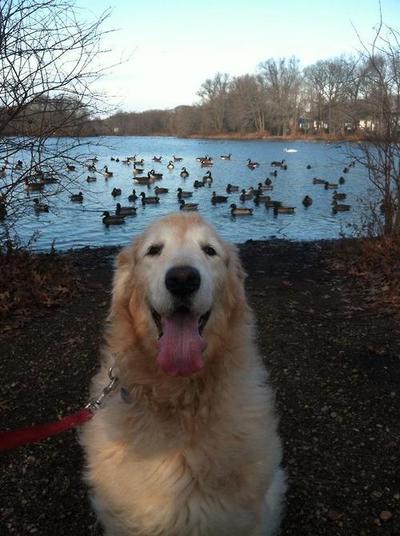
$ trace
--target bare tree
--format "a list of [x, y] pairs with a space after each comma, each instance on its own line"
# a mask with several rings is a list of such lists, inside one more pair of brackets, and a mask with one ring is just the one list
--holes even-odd
[[[67, 163], [71, 160], [86, 158], [90, 150], [78, 136], [85, 133], [85, 127], [90, 119], [101, 107], [101, 95], [95, 92], [96, 82], [103, 72], [97, 61], [104, 52], [101, 45], [105, 32], [102, 27], [110, 12], [104, 13], [94, 20], [86, 20], [86, 13], [81, 11], [72, 0], [1, 0], [0, 5], [0, 120], [0, 215], [2, 221], [0, 232], [3, 239], [9, 235], [17, 218], [31, 208], [31, 201], [25, 195], [25, 186], [45, 196], [50, 195], [45, 186], [48, 182], [57, 181], [58, 188], [70, 188], [72, 176], [67, 174]], [[69, 136], [62, 139], [57, 136]], [[58, 192], [56, 187], [52, 193]]]
[[217, 73], [213, 79], [207, 79], [202, 85], [198, 93], [201, 98], [203, 106], [209, 109], [212, 120], [213, 129], [217, 132], [223, 132], [224, 130], [226, 119], [226, 108], [230, 78], [227, 73]]
[[[371, 205], [371, 218], [375, 224], [374, 232], [378, 234], [400, 238], [400, 32], [383, 24], [381, 19], [376, 31], [374, 39], [371, 45], [362, 44], [362, 50], [361, 54], [365, 68], [363, 84], [364, 98], [366, 105], [366, 110], [371, 120], [365, 141], [359, 144], [357, 151], [351, 150], [352, 156], [367, 169], [370, 182], [378, 194], [376, 202]], [[381, 212], [381, 217], [376, 216]]]

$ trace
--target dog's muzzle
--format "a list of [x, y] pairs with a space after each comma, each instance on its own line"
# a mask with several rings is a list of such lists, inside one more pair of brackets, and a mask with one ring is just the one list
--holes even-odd
[[195, 267], [187, 265], [183, 265], [181, 266], [174, 266], [167, 271], [165, 278], [165, 284], [167, 289], [175, 298], [186, 299], [192, 296], [200, 288], [201, 280], [200, 272]]

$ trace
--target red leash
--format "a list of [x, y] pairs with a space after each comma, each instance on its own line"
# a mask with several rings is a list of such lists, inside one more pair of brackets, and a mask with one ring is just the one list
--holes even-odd
[[41, 425], [19, 429], [12, 431], [0, 432], [0, 450], [5, 450], [14, 448], [34, 442], [39, 441], [85, 423], [93, 417], [93, 412], [88, 409], [82, 409], [71, 415], [65, 417], [58, 421]]
[[78, 426], [86, 422], [92, 418], [95, 410], [101, 407], [106, 396], [110, 394], [116, 387], [118, 383], [118, 378], [114, 375], [113, 368], [110, 368], [108, 372], [109, 382], [103, 389], [98, 398], [90, 401], [85, 408], [54, 422], [36, 426], [18, 429], [12, 431], [0, 432], [0, 451], [15, 448], [53, 436], [62, 432]]

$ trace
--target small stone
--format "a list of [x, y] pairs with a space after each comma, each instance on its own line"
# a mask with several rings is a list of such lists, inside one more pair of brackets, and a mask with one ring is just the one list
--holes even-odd
[[375, 490], [371, 492], [370, 496], [374, 499], [378, 499], [382, 497], [383, 493], [381, 491]]
[[379, 514], [379, 518], [383, 521], [387, 521], [392, 518], [393, 514], [389, 511], [383, 511]]
[[333, 521], [337, 521], [343, 518], [345, 514], [342, 512], [338, 512], [332, 509], [331, 509], [327, 511], [326, 517], [329, 519]]

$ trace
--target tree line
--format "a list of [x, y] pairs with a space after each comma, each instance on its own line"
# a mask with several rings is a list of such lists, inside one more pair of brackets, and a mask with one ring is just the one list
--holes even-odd
[[382, 111], [389, 105], [394, 119], [399, 116], [400, 72], [400, 48], [398, 44], [390, 55], [377, 51], [374, 57], [361, 53], [355, 56], [343, 56], [321, 60], [302, 69], [297, 57], [283, 58], [270, 58], [260, 64], [256, 73], [232, 77], [226, 73], [217, 73], [202, 84], [198, 92], [199, 103], [191, 106], [179, 106], [171, 110], [150, 110], [139, 113], [119, 111], [106, 119], [93, 121], [87, 126], [92, 134], [141, 135], [173, 135], [182, 136], [205, 135], [268, 135], [272, 136], [329, 135], [333, 137], [354, 136], [362, 137], [369, 133], [384, 132], [387, 118]]

